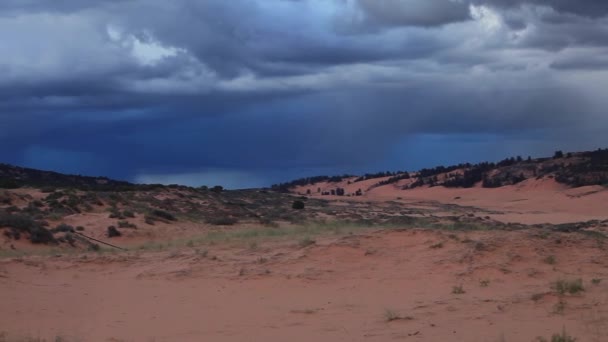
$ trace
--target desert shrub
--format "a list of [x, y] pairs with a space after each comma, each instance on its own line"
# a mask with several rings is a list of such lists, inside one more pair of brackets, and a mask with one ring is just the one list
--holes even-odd
[[115, 226], [109, 226], [107, 229], [107, 236], [110, 238], [115, 237], [119, 237], [122, 235]]
[[78, 226], [74, 229], [76, 229], [76, 231], [83, 231], [86, 229], [82, 226]]
[[303, 248], [316, 244], [316, 241], [312, 239], [307, 237], [302, 239], [298, 242], [299, 247]]
[[5, 193], [0, 193], [0, 204], [12, 205], [12, 201], [10, 196], [8, 193], [4, 192]]
[[66, 242], [72, 246], [76, 245], [75, 244], [75, 240], [72, 233], [67, 233], [65, 236], [65, 238]]
[[33, 243], [49, 243], [56, 242], [51, 232], [45, 228], [42, 222], [36, 221], [28, 216], [20, 214], [0, 213], [0, 227], [8, 227], [13, 228], [13, 236], [19, 236], [24, 232], [29, 234], [30, 241]]
[[577, 279], [571, 281], [563, 280], [556, 281], [553, 287], [559, 294], [575, 294], [580, 292], [585, 291], [583, 284], [582, 279]]
[[458, 285], [460, 286], [453, 286], [452, 291], [453, 294], [462, 294], [466, 293], [462, 285]]
[[0, 188], [9, 189], [16, 189], [20, 187], [21, 185], [20, 183], [15, 180], [10, 178], [6, 178], [0, 177]]
[[50, 201], [57, 200], [64, 196], [64, 193], [60, 191], [56, 191], [51, 193], [45, 198], [45, 201], [49, 202]]
[[384, 317], [387, 322], [398, 320], [401, 318], [399, 314], [393, 310], [387, 309], [386, 311], [385, 309]]
[[268, 218], [260, 218], [260, 224], [265, 225], [263, 226], [277, 228], [279, 227], [279, 224]]
[[44, 186], [46, 187], [43, 187], [39, 190], [43, 193], [52, 193], [56, 191], [56, 188], [54, 187]]
[[212, 191], [216, 193], [220, 193], [225, 189], [221, 186], [218, 185], [211, 188], [211, 192]]
[[118, 224], [119, 228], [129, 228], [136, 229], [137, 227], [136, 225], [131, 223], [127, 221], [119, 221]]
[[122, 214], [124, 217], [129, 218], [134, 218], [135, 216], [134, 212], [129, 210], [124, 210]]
[[151, 214], [156, 217], [166, 220], [171, 221], [175, 221], [177, 220], [174, 215], [168, 212], [158, 209], [154, 210], [153, 210]]
[[536, 341], [541, 342], [575, 342], [578, 340], [567, 333], [565, 329], [561, 333], [552, 335], [551, 339], [549, 340], [545, 338], [541, 337], [537, 337]]
[[72, 232], [74, 231], [74, 227], [64, 223], [60, 224], [55, 228], [51, 231], [54, 233], [59, 232]]
[[110, 210], [110, 213], [109, 218], [116, 219], [123, 219], [125, 218], [118, 208], [116, 207], [112, 207], [108, 210]]
[[7, 208], [6, 207], [6, 212], [13, 213], [18, 212], [21, 210], [17, 207], [15, 206], [11, 206]]
[[144, 218], [146, 224], [150, 225], [154, 225], [155, 224], [155, 220], [152, 216], [146, 215]]
[[293, 201], [292, 208], [297, 210], [301, 210], [305, 208], [305, 204], [304, 202], [300, 200]]
[[46, 244], [54, 242], [56, 242], [55, 238], [54, 238], [52, 233], [48, 230], [42, 227], [35, 227], [35, 228], [29, 231], [30, 237], [30, 241], [35, 244]]
[[551, 256], [546, 257], [543, 261], [548, 264], [552, 265], [556, 264], [556, 260], [555, 256], [551, 255]]
[[237, 223], [238, 223], [238, 219], [232, 217], [226, 216], [220, 216], [222, 217], [207, 218], [206, 222], [213, 225], [233, 225]]

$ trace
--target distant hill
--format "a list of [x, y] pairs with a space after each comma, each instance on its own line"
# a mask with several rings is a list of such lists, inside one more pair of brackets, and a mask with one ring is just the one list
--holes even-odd
[[118, 181], [103, 177], [93, 177], [77, 175], [68, 175], [56, 172], [46, 171], [3, 164], [0, 164], [0, 188], [9, 189], [13, 189], [23, 187], [41, 188], [46, 187], [59, 187], [74, 188], [82, 190], [99, 191], [124, 191], [148, 188], [153, 187], [158, 187], [161, 185], [140, 185], [134, 184], [124, 181]]
[[322, 193], [326, 195], [360, 195], [366, 190], [387, 185], [398, 186], [405, 190], [425, 186], [435, 187], [440, 186], [451, 188], [467, 188], [478, 186], [485, 188], [494, 188], [517, 184], [528, 179], [554, 178], [557, 182], [572, 187], [578, 187], [590, 185], [599, 185], [608, 186], [608, 149], [599, 149], [595, 151], [567, 153], [556, 151], [553, 157], [533, 159], [529, 157], [524, 159], [520, 156], [508, 158], [496, 163], [492, 162], [486, 162], [475, 164], [467, 163], [449, 166], [439, 166], [432, 168], [427, 168], [414, 172], [399, 171], [395, 172], [382, 172], [357, 176], [346, 175], [342, 176], [320, 176], [298, 179], [290, 182], [273, 185], [272, 189], [283, 192], [290, 192], [299, 187], [313, 186], [320, 183], [329, 184], [347, 181], [349, 185], [359, 183], [366, 185], [354, 192], [349, 193], [342, 188], [338, 188]]

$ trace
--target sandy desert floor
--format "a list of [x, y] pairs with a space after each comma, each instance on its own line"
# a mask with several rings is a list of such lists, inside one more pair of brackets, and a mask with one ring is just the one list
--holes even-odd
[[[313, 244], [303, 247], [292, 241], [278, 240], [252, 246], [214, 245], [203, 251], [188, 248], [161, 252], [133, 252], [121, 254], [15, 258], [0, 262], [0, 285], [3, 303], [0, 307], [1, 326], [7, 340], [25, 337], [85, 341], [386, 341], [394, 340], [443, 341], [532, 341], [539, 336], [549, 337], [563, 329], [580, 341], [602, 341], [608, 331], [608, 251], [603, 241], [583, 234], [546, 233], [535, 231], [446, 232], [423, 230], [378, 230], [338, 237], [321, 237]], [[573, 282], [582, 278], [583, 292], [560, 294], [555, 285], [557, 281]]]
[[[394, 341], [540, 341], [564, 330], [579, 341], [604, 341], [608, 331], [608, 239], [594, 231], [560, 232], [547, 228], [444, 230], [414, 227], [366, 228], [357, 226], [351, 229], [317, 231], [291, 235], [235, 234], [235, 239], [190, 241], [159, 248], [132, 245], [128, 252], [108, 253], [58, 253], [0, 257], [0, 341]], [[579, 189], [566, 192], [562, 189], [501, 189], [484, 192], [472, 190], [446, 190], [437, 188], [410, 192], [383, 200], [380, 193], [365, 199], [339, 200], [331, 210], [361, 205], [362, 201], [383, 202], [377, 207], [413, 209], [420, 208], [423, 216], [456, 214], [469, 217], [491, 216], [496, 221], [565, 223], [608, 218], [604, 208], [607, 191], [600, 189]], [[598, 230], [607, 223], [597, 222]]]

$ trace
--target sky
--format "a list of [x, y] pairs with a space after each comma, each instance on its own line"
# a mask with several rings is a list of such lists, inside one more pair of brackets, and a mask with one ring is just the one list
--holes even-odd
[[67, 173], [109, 177], [136, 182], [195, 185], [223, 185], [229, 188], [260, 187], [305, 176], [404, 170], [466, 162], [493, 161], [516, 155], [547, 156], [556, 150], [575, 151], [608, 147], [608, 0], [110, 0], [1, 0], [0, 9], [0, 162]]

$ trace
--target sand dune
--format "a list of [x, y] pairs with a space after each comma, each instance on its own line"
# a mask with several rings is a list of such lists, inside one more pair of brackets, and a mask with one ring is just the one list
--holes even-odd
[[[602, 341], [608, 331], [608, 248], [603, 234], [608, 230], [608, 191], [602, 187], [567, 188], [546, 177], [496, 189], [427, 187], [404, 190], [398, 185], [372, 187], [375, 181], [314, 184], [324, 191], [343, 185], [349, 192], [368, 185], [363, 196], [344, 197], [311, 195], [304, 210], [284, 213], [295, 198], [288, 195], [268, 200], [269, 194], [254, 192], [224, 196], [203, 194], [191, 203], [206, 213], [238, 216], [243, 221], [232, 227], [184, 219], [146, 224], [142, 212], [128, 220], [139, 228], [123, 228], [123, 236], [109, 240], [105, 234], [109, 224], [116, 224], [105, 207], [64, 217], [61, 222], [86, 228], [84, 233], [129, 249], [125, 252], [103, 253], [75, 251], [62, 244], [59, 249], [3, 238], [0, 262], [0, 340], [19, 341], [26, 337], [67, 341], [373, 341], [403, 340], [422, 341], [532, 341], [539, 336], [548, 337], [565, 329], [580, 341]], [[190, 207], [190, 202], [177, 202], [189, 196], [177, 190], [160, 191], [158, 200], [174, 206]], [[580, 278], [584, 290], [570, 294], [557, 291], [557, 281], [577, 285]], [[24, 207], [28, 201], [24, 196], [43, 198], [38, 192], [19, 189], [13, 202]], [[320, 226], [316, 230], [304, 225], [298, 235], [277, 233], [297, 226], [297, 221]], [[274, 220], [263, 235], [249, 233], [270, 216]], [[235, 239], [196, 240], [202, 236], [234, 232]], [[541, 223], [557, 224], [570, 223], [567, 233], [552, 225], [532, 226]], [[11, 258], [12, 249], [34, 255]], [[156, 247], [147, 244], [155, 241], [164, 243]]]
[[[372, 201], [381, 202], [398, 200], [404, 204], [410, 204], [422, 201], [435, 201], [439, 203], [477, 207], [496, 212], [488, 216], [500, 221], [533, 224], [550, 223], [555, 224], [595, 220], [603, 220], [608, 219], [605, 203], [608, 203], [608, 189], [601, 186], [588, 186], [577, 188], [570, 188], [556, 182], [552, 179], [546, 178], [540, 180], [530, 179], [519, 184], [492, 189], [483, 188], [479, 186], [472, 188], [459, 188], [431, 187], [425, 186], [412, 189], [403, 190], [401, 186], [394, 184], [371, 188], [360, 197], [319, 196], [330, 200], [355, 201]], [[323, 189], [327, 189], [345, 186], [344, 182], [331, 185], [324, 184]], [[312, 193], [315, 198], [319, 195]]]
[[[601, 341], [608, 328], [606, 283], [591, 280], [608, 278], [607, 250], [595, 240], [581, 235], [559, 234], [545, 236], [533, 231], [448, 233], [411, 230], [407, 231], [380, 231], [345, 237], [320, 239], [315, 245], [300, 249], [292, 240], [263, 243], [254, 250], [245, 247], [211, 246], [205, 258], [188, 248], [170, 252], [99, 256], [93, 255], [5, 260], [0, 263], [0, 284], [3, 301], [0, 311], [3, 329], [13, 336], [35, 335], [47, 338], [60, 335], [78, 337], [88, 341], [365, 341], [409, 340], [426, 341], [531, 341], [538, 336], [548, 336], [564, 328], [582, 341]], [[551, 286], [555, 281], [583, 279], [584, 293], [559, 295]], [[452, 293], [460, 285], [465, 293]]]

